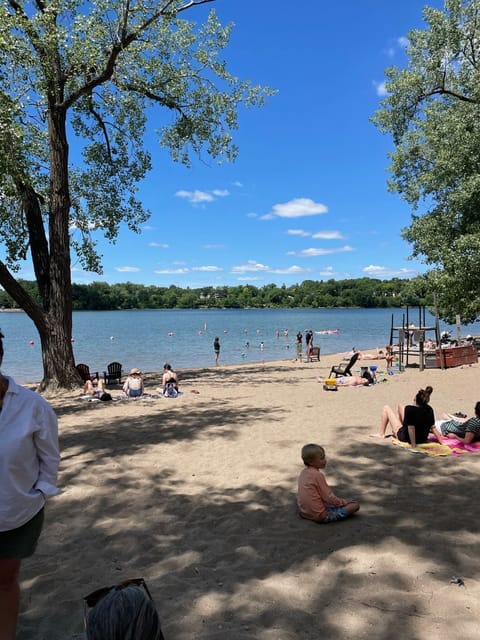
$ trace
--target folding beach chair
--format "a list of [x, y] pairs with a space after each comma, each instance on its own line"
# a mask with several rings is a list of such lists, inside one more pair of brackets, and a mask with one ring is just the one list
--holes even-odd
[[357, 352], [350, 358], [350, 360], [346, 366], [342, 366], [341, 362], [338, 366], [333, 366], [330, 372], [329, 377], [330, 379], [334, 374], [335, 377], [340, 376], [352, 376], [351, 370], [357, 361], [361, 353]]

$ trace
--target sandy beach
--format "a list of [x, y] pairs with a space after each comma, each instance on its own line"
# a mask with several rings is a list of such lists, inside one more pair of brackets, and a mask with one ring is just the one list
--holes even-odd
[[[92, 404], [67, 393], [51, 400], [59, 418], [62, 459], [59, 484], [64, 494], [48, 502], [45, 528], [36, 554], [23, 563], [19, 640], [83, 640], [82, 596], [99, 587], [142, 575], [146, 579], [159, 611], [166, 640], [321, 640], [332, 639], [473, 640], [479, 637], [480, 551], [478, 514], [480, 454], [440, 457], [414, 455], [386, 440], [368, 437], [378, 429], [381, 405], [410, 402], [419, 388], [433, 385], [432, 403], [436, 416], [460, 410], [471, 415], [479, 394], [479, 367], [421, 371], [411, 368], [369, 388], [345, 388], [326, 393], [315, 377], [325, 377], [340, 356], [327, 356], [318, 363], [281, 362], [178, 372], [184, 395], [174, 400], [155, 398]], [[325, 474], [337, 495], [360, 499], [361, 513], [343, 523], [320, 525], [298, 518], [294, 507], [301, 446], [309, 441], [324, 445], [329, 459]], [[153, 392], [162, 375], [147, 374], [145, 390]], [[452, 577], [462, 577], [464, 587], [451, 583]]]

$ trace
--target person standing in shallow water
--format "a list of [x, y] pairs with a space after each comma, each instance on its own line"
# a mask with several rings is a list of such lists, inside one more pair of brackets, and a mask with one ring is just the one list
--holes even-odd
[[303, 336], [301, 331], [298, 331], [296, 337], [296, 360], [302, 361], [302, 355], [303, 343], [302, 345]]
[[220, 345], [219, 338], [220, 337], [216, 336], [213, 343], [215, 358], [215, 365], [218, 365], [219, 363]]
[[[0, 640], [15, 640], [20, 598], [19, 573], [22, 560], [33, 555], [42, 529], [45, 500], [61, 492], [56, 486], [59, 461], [58, 428], [56, 415], [48, 403], [37, 393], [16, 384], [13, 379], [0, 373], [0, 591]], [[0, 331], [0, 365], [3, 358], [3, 335]]]

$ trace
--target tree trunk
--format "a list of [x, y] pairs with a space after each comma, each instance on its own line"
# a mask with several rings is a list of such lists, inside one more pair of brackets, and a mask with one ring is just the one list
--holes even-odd
[[42, 324], [42, 328], [38, 328], [41, 342], [44, 376], [40, 386], [40, 390], [54, 391], [59, 388], [71, 388], [79, 385], [80, 377], [74, 366], [74, 358], [71, 337], [71, 316], [65, 316], [63, 323], [60, 315], [50, 314], [45, 317], [46, 322]]

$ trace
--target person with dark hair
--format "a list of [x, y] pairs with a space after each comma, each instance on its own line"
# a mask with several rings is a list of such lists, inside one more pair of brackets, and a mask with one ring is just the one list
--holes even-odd
[[178, 385], [178, 378], [177, 373], [173, 370], [171, 365], [168, 363], [164, 363], [164, 372], [162, 378], [162, 393], [165, 394], [169, 386], [172, 386], [177, 394], [179, 390]]
[[309, 360], [310, 362], [310, 352], [313, 346], [313, 333], [312, 329], [308, 329], [305, 334], [306, 354], [307, 363]]
[[447, 416], [448, 419], [437, 421], [436, 428], [438, 431], [437, 437], [440, 435], [449, 438], [456, 438], [467, 444], [477, 441], [480, 441], [480, 401], [476, 403], [474, 410], [474, 417], [470, 418], [457, 416]]
[[303, 347], [302, 343], [303, 339], [303, 335], [301, 331], [298, 331], [296, 335], [296, 360], [300, 361], [301, 363], [302, 359], [302, 353]]
[[[87, 613], [85, 619], [86, 632], [87, 640], [165, 640], [162, 631], [159, 616], [152, 599], [146, 591], [139, 586], [132, 584], [127, 586], [120, 585], [109, 589]], [[85, 597], [86, 601], [96, 594]]]
[[218, 365], [220, 350], [220, 343], [219, 338], [217, 335], [214, 340], [214, 345], [213, 343], [215, 358], [215, 365]]
[[413, 449], [418, 444], [427, 442], [429, 434], [433, 432], [439, 443], [443, 442], [434, 431], [435, 423], [435, 419], [433, 410], [429, 403], [431, 394], [433, 390], [432, 386], [428, 386], [424, 389], [420, 389], [415, 396], [415, 405], [399, 406], [396, 413], [390, 406], [385, 405], [382, 410], [380, 432], [372, 435], [379, 437], [387, 437], [387, 429], [389, 425], [394, 436], [403, 442], [408, 442]]
[[[61, 492], [56, 486], [58, 467], [60, 461], [57, 418], [52, 408], [39, 394], [16, 384], [13, 379], [0, 373], [0, 432], [1, 436], [0, 457], [0, 640], [15, 640], [20, 597], [19, 576], [21, 561], [34, 553], [42, 529], [46, 499]], [[3, 359], [3, 335], [0, 330], [0, 365]]]

